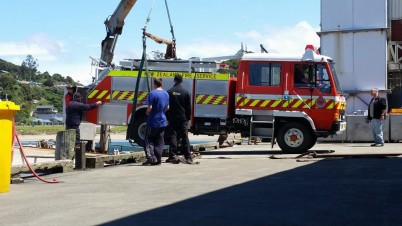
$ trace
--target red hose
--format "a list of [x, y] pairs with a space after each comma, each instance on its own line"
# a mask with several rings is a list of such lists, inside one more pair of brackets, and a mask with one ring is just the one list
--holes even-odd
[[31, 173], [38, 179], [43, 182], [48, 183], [59, 183], [60, 181], [56, 179], [51, 180], [53, 181], [46, 180], [38, 175], [33, 169], [30, 165], [25, 154], [23, 150], [23, 148], [19, 139], [18, 135], [17, 130], [14, 130], [16, 140], [17, 140], [20, 150], [21, 154], [23, 157]]
[[16, 133], [15, 121], [13, 117], [12, 124], [12, 139], [11, 154], [11, 165], [13, 161], [13, 156], [14, 152], [13, 154], [15, 139], [15, 131]]

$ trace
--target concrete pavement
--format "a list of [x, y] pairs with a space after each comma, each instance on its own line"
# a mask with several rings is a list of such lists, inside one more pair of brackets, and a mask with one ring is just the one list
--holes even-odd
[[[49, 175], [45, 178], [56, 178], [63, 182], [56, 184], [45, 184], [34, 179], [28, 179], [22, 184], [12, 184], [9, 193], [0, 194], [0, 217], [2, 225], [321, 225], [402, 225], [402, 158], [396, 157], [362, 157], [358, 158], [290, 159], [297, 155], [281, 155], [277, 146], [272, 150], [268, 144], [240, 145], [223, 149], [204, 152], [196, 165], [172, 164], [165, 163], [160, 166], [142, 166], [136, 163], [91, 170]], [[371, 147], [366, 143], [323, 143], [315, 145], [314, 150], [333, 150], [337, 153], [397, 153], [402, 151], [402, 144], [398, 143], [387, 144], [383, 147]], [[269, 158], [273, 155], [280, 157], [276, 159]]]

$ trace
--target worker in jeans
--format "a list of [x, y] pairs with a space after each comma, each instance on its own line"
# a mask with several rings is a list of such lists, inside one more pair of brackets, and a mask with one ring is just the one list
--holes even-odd
[[372, 130], [374, 139], [374, 143], [370, 146], [376, 147], [380, 147], [384, 146], [383, 131], [383, 127], [384, 121], [386, 117], [387, 106], [387, 102], [385, 98], [381, 97], [379, 97], [378, 89], [377, 88], [373, 88], [372, 90], [371, 88], [371, 94], [372, 98], [369, 104], [367, 121], [372, 123]]
[[169, 96], [167, 92], [162, 88], [163, 83], [161, 78], [155, 78], [153, 81], [154, 87], [155, 89], [150, 92], [147, 98], [147, 110], [146, 112], [148, 116], [146, 124], [145, 139], [145, 152], [147, 159], [142, 165], [146, 166], [155, 165], [160, 165], [164, 147], [164, 136], [165, 128], [167, 125], [167, 119], [165, 113], [169, 108]]
[[170, 136], [170, 140], [169, 157], [165, 162], [178, 163], [178, 141], [181, 141], [182, 149], [183, 154], [187, 164], [192, 164], [193, 162], [191, 155], [188, 134], [188, 123], [190, 119], [191, 113], [191, 98], [190, 94], [186, 89], [182, 87], [183, 78], [180, 74], [176, 74], [174, 78], [174, 86], [168, 90], [169, 98], [170, 109], [168, 112], [168, 116]]

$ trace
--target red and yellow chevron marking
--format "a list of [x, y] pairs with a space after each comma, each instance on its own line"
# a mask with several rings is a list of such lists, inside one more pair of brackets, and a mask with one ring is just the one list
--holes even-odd
[[[245, 97], [239, 97], [239, 95], [236, 99], [236, 108], [290, 108], [294, 109], [299, 108], [303, 109], [314, 108], [318, 108], [316, 105], [316, 99], [302, 99], [304, 100], [297, 99], [293, 99], [285, 100], [281, 99], [273, 100], [267, 100], [249, 99]], [[326, 99], [326, 104], [320, 109], [326, 109], [330, 110], [335, 109], [342, 110], [346, 108], [344, 103], [340, 102], [336, 102], [331, 99]]]
[[[132, 101], [134, 98], [134, 92], [132, 91], [113, 91], [112, 93], [108, 90], [94, 90], [88, 95], [88, 99], [107, 100], [111, 100], [109, 99], [116, 100], [125, 100]], [[139, 101], [143, 101], [146, 100], [146, 99], [148, 92], [138, 92], [138, 96], [137, 100]]]
[[226, 105], [227, 103], [227, 97], [224, 95], [209, 95], [200, 94], [196, 95], [196, 104], [204, 104], [221, 105]]
[[108, 90], [93, 90], [88, 96], [87, 98], [90, 99], [96, 99], [101, 100], [99, 99], [109, 100], [110, 98], [110, 91]]

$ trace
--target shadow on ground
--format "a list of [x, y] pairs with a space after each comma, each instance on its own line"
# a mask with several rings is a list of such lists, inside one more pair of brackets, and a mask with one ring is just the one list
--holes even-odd
[[[402, 225], [402, 158], [391, 158], [379, 159], [367, 158], [365, 159], [346, 159], [324, 160], [318, 161], [311, 164], [219, 190], [155, 209], [108, 222], [102, 225], [204, 225], [273, 225], [277, 226], [292, 225], [315, 225], [319, 226], [328, 225]], [[177, 189], [185, 189], [178, 184]]]

